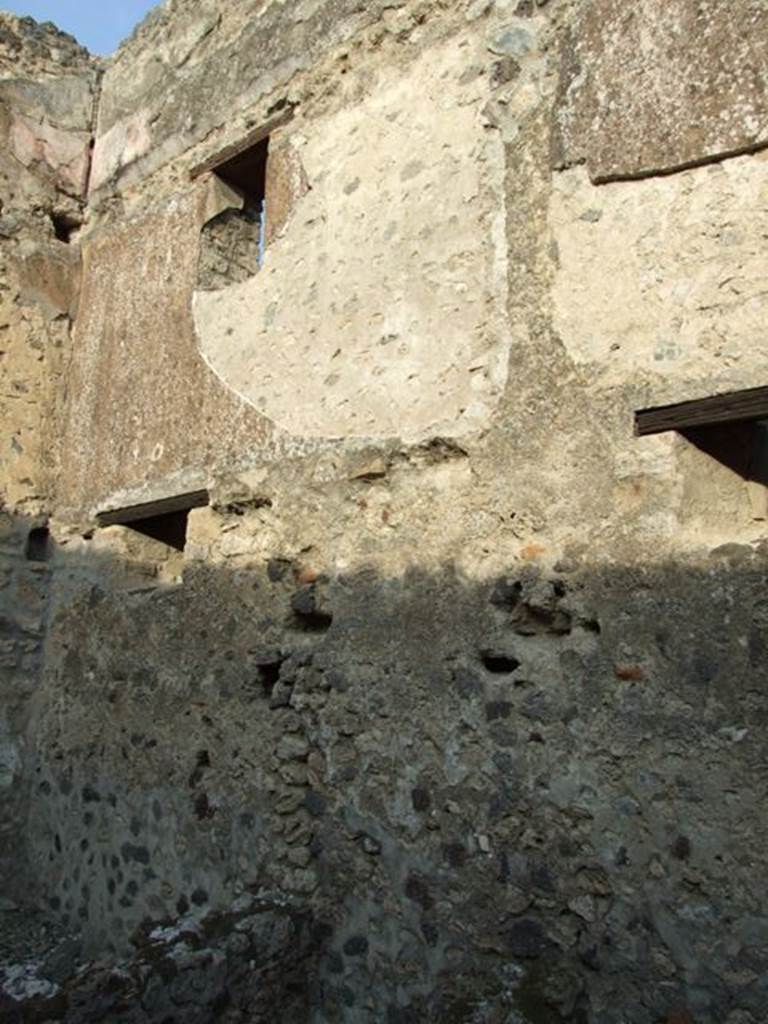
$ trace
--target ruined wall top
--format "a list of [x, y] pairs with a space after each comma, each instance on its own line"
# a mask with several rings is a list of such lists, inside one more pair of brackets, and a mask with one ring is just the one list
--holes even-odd
[[51, 22], [39, 23], [30, 17], [19, 17], [6, 11], [0, 11], [0, 77], [37, 77], [61, 74], [68, 71], [79, 72], [93, 66], [97, 61], [74, 37], [61, 31]]
[[[126, 189], [189, 150], [223, 127], [241, 119], [244, 113], [263, 120], [271, 104], [291, 98], [291, 91], [301, 74], [318, 65], [325, 55], [350, 43], [362, 30], [380, 21], [390, 22], [393, 5], [385, 0], [374, 0], [364, 5], [357, 0], [332, 0], [268, 3], [261, 0], [238, 0], [225, 4], [209, 0], [192, 3], [182, 0], [159, 5], [127, 40], [107, 67], [100, 100], [92, 191], [95, 202], [114, 189]], [[426, 17], [425, 12], [410, 12], [415, 25]], [[435, 10], [435, 5], [424, 3], [425, 10]]]

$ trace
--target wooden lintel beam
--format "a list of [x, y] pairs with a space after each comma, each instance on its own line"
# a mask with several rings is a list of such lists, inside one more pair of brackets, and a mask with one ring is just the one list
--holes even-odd
[[672, 430], [682, 431], [691, 428], [717, 424], [764, 419], [768, 419], [768, 387], [758, 387], [639, 411], [635, 415], [635, 432], [639, 437]]
[[97, 521], [99, 526], [122, 525], [154, 517], [205, 506], [209, 504], [209, 494], [207, 490], [200, 490], [123, 508], [106, 511], [97, 514]]
[[278, 129], [290, 121], [293, 116], [293, 105], [289, 105], [274, 116], [261, 124], [238, 141], [227, 146], [213, 154], [191, 168], [189, 173], [192, 180], [207, 172], [212, 171], [243, 153], [265, 139]]

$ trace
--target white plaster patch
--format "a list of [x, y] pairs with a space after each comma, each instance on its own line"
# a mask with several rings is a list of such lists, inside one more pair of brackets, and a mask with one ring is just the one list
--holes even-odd
[[575, 362], [589, 366], [600, 385], [618, 385], [630, 380], [648, 382], [653, 392], [670, 400], [763, 383], [768, 379], [768, 346], [764, 337], [768, 311], [765, 240], [768, 235], [768, 165], [757, 157], [744, 157], [666, 177], [593, 186], [582, 167], [555, 176], [549, 219], [559, 261], [553, 291], [555, 328]]
[[411, 439], [438, 432], [460, 433], [486, 423], [506, 383], [509, 336], [503, 320], [506, 302], [506, 265], [495, 249], [506, 245], [499, 212], [503, 207], [503, 153], [498, 135], [483, 128], [481, 109], [487, 97], [487, 76], [465, 76], [466, 68], [483, 57], [477, 40], [470, 45], [459, 42], [423, 58], [406, 74], [390, 72], [360, 104], [312, 124], [306, 138], [296, 139], [311, 188], [298, 205], [282, 236], [268, 248], [265, 266], [255, 277], [217, 292], [197, 292], [194, 298], [194, 317], [201, 352], [211, 368], [228, 387], [288, 431], [301, 436], [398, 436]]

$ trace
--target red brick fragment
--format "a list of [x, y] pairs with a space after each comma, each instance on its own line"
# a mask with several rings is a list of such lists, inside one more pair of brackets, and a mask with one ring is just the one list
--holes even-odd
[[638, 665], [616, 665], [615, 670], [616, 678], [625, 681], [640, 681], [644, 679], [644, 673], [642, 667]]

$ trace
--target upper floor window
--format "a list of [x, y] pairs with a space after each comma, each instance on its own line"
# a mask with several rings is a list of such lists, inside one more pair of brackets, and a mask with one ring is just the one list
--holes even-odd
[[265, 250], [268, 212], [266, 190], [270, 140], [268, 136], [215, 166], [212, 173], [238, 196], [239, 206], [231, 206], [206, 223], [202, 231], [197, 287], [201, 290], [216, 290], [247, 279], [255, 275], [263, 263]]

